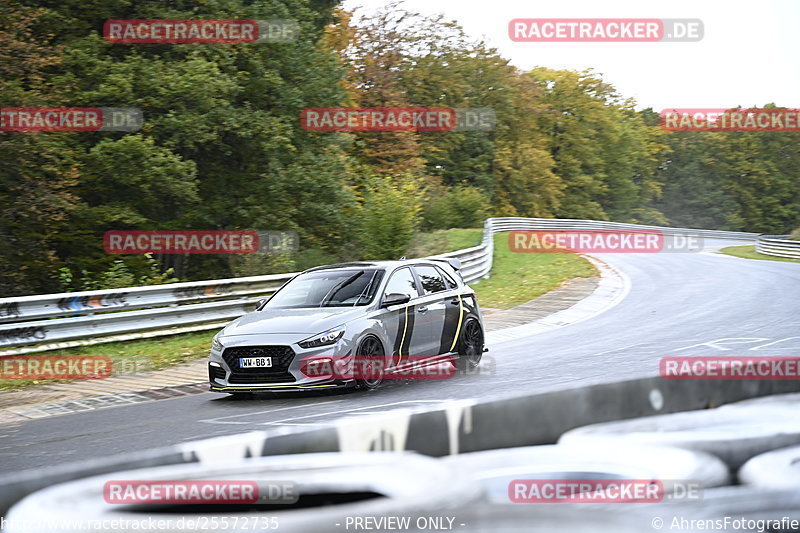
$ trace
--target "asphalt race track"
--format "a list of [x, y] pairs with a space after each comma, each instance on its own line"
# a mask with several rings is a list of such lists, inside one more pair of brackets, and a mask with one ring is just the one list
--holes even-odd
[[[491, 345], [485, 357], [494, 359], [495, 365], [485, 365], [487, 372], [445, 380], [422, 380], [394, 382], [372, 392], [280, 394], [241, 400], [213, 393], [65, 415], [0, 427], [0, 474], [173, 444], [204, 438], [288, 425], [305, 426], [330, 423], [338, 418], [401, 408], [423, 408], [447, 400], [497, 398], [613, 380], [657, 375], [659, 358], [670, 355], [797, 356], [800, 351], [800, 264], [742, 259], [706, 253], [666, 253], [662, 254], [598, 254], [600, 258], [627, 275], [631, 283], [630, 293], [617, 306], [589, 320], [530, 337]], [[708, 242], [709, 247], [736, 245], [736, 242]]]

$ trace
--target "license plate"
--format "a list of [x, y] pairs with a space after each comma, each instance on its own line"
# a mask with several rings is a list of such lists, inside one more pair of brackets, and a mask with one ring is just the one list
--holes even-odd
[[267, 368], [272, 367], [272, 357], [252, 357], [248, 358], [239, 358], [240, 368]]

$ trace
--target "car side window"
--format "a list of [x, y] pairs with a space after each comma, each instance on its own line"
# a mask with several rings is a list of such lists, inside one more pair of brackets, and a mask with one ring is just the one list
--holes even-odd
[[420, 279], [424, 291], [426, 295], [447, 290], [448, 288], [444, 280], [438, 270], [432, 266], [416, 266], [415, 269]]
[[457, 282], [443, 269], [437, 267], [437, 271], [442, 275], [449, 289], [457, 288], [458, 286]]
[[414, 278], [410, 269], [406, 267], [404, 267], [393, 273], [387, 284], [384, 294], [398, 293], [407, 295], [412, 299], [418, 297], [419, 295]]

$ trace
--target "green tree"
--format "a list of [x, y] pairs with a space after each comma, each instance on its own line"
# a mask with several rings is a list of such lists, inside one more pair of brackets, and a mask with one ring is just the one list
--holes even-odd
[[[36, 275], [57, 284], [57, 268], [64, 267], [101, 277], [116, 258], [102, 253], [102, 232], [115, 229], [297, 229], [304, 245], [336, 251], [355, 237], [347, 221], [357, 205], [349, 183], [353, 163], [340, 136], [307, 132], [298, 127], [300, 110], [304, 107], [338, 105], [347, 97], [340, 83], [345, 73], [335, 54], [321, 46], [319, 40], [332, 18], [333, 0], [290, 0], [278, 1], [212, 0], [202, 3], [112, 0], [104, 2], [24, 0], [7, 8], [7, 46], [0, 43], [0, 57], [15, 57], [2, 89], [3, 104], [30, 105], [136, 107], [144, 112], [145, 126], [136, 134], [106, 132], [25, 134], [16, 137], [30, 144], [40, 137], [47, 144], [20, 151], [17, 144], [6, 149], [21, 161], [17, 168], [29, 168], [33, 186], [53, 189], [53, 194], [40, 196], [53, 215], [39, 230], [26, 219], [41, 216], [22, 192], [28, 187], [18, 170], [0, 169], [0, 193], [20, 196], [3, 202], [3, 208], [35, 232], [53, 228], [58, 235], [27, 262]], [[109, 44], [99, 35], [104, 22], [109, 19], [294, 19], [301, 27], [297, 41], [282, 43], [207, 45]], [[196, 279], [230, 276], [232, 266], [225, 256], [193, 256], [180, 262], [183, 276]], [[147, 271], [147, 264], [132, 257], [125, 261], [137, 276]], [[9, 274], [30, 279], [24, 268]], [[27, 67], [20, 66], [15, 58], [28, 60]], [[44, 80], [35, 88], [30, 80]], [[33, 75], [35, 68], [47, 73]]]
[[665, 150], [658, 142], [659, 133], [655, 126], [648, 125], [641, 114], [635, 112], [633, 101], [620, 96], [613, 87], [591, 72], [556, 71], [544, 68], [536, 68], [530, 73], [542, 91], [542, 100], [547, 108], [540, 121], [555, 165], [552, 171], [564, 181], [564, 194], [556, 216], [571, 218], [612, 219], [626, 221], [634, 218], [635, 209], [657, 194], [659, 187], [654, 178], [659, 162], [657, 155]]
[[[56, 290], [58, 283], [55, 271], [62, 262], [57, 253], [57, 238], [69, 225], [69, 218], [77, 199], [73, 191], [79, 177], [76, 158], [70, 135], [54, 137], [46, 133], [0, 132], [0, 259], [0, 297]], [[3, 107], [29, 107], [50, 105], [53, 101], [50, 95], [49, 74], [59, 63], [63, 49], [48, 36], [37, 37], [37, 28], [46, 16], [48, 11], [10, 3], [0, 3], [0, 101]]]
[[407, 249], [419, 222], [421, 207], [421, 188], [419, 182], [407, 175], [404, 179], [393, 179], [385, 177], [375, 177], [370, 183], [357, 217], [361, 244], [360, 254], [363, 259], [377, 260], [382, 259], [399, 259]]
[[482, 227], [484, 221], [489, 215], [491, 211], [491, 206], [485, 195], [478, 188], [465, 186], [458, 186], [439, 196], [434, 197], [425, 202], [422, 212], [422, 229], [429, 229], [469, 228]]

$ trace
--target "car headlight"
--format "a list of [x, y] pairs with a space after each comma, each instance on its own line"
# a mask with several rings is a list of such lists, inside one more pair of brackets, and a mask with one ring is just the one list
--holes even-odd
[[215, 336], [212, 341], [212, 350], [215, 351], [222, 352], [224, 348], [221, 342], [219, 341], [217, 336]]
[[298, 343], [299, 346], [305, 349], [331, 345], [337, 342], [344, 334], [346, 330], [345, 326], [338, 326], [340, 327], [333, 328], [323, 333], [314, 336], [299, 342]]

